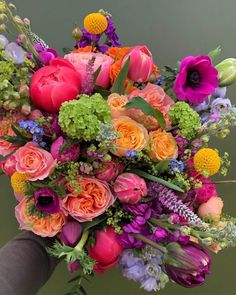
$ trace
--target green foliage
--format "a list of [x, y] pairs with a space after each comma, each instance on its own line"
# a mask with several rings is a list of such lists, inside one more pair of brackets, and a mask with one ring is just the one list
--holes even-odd
[[178, 102], [173, 105], [169, 111], [169, 117], [173, 125], [179, 128], [179, 134], [185, 138], [189, 140], [196, 138], [198, 134], [198, 130], [201, 126], [200, 122], [200, 118], [199, 114], [190, 107], [187, 103], [183, 102]]
[[107, 124], [111, 122], [111, 114], [110, 109], [107, 103], [100, 94], [97, 93], [89, 97], [88, 95], [82, 95], [79, 100], [75, 100], [67, 102], [63, 104], [60, 110], [59, 117], [59, 123], [62, 129], [70, 138], [74, 139], [78, 139], [88, 141], [96, 139], [96, 138], [99, 133], [101, 123]]
[[112, 89], [112, 93], [124, 94], [125, 92], [125, 84], [128, 74], [129, 67], [130, 63], [130, 57], [129, 57], [124, 65], [120, 71], [115, 81], [114, 82]]
[[143, 113], [147, 115], [153, 116], [158, 122], [163, 129], [165, 128], [166, 124], [164, 117], [161, 111], [158, 110], [153, 108], [153, 107], [142, 98], [138, 96], [139, 97], [133, 97], [125, 106], [126, 109], [138, 109], [142, 110]]
[[220, 55], [222, 50], [221, 51], [221, 46], [218, 46], [218, 47], [208, 53], [208, 55], [211, 59], [213, 64], [215, 64], [217, 60]]

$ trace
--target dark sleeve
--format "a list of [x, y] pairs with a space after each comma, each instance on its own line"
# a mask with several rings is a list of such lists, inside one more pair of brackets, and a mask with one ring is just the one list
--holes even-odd
[[43, 285], [47, 282], [59, 261], [56, 259], [48, 255], [44, 247], [52, 245], [52, 239], [42, 238], [37, 236], [30, 232], [26, 232], [19, 235], [5, 245], [0, 250], [0, 295], [35, 295]]

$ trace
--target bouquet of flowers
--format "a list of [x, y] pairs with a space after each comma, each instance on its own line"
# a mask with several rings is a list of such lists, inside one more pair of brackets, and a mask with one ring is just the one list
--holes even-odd
[[228, 181], [213, 181], [212, 176], [218, 173], [225, 176], [230, 163], [228, 153], [220, 155], [218, 151], [208, 145], [210, 136], [216, 136], [223, 139], [230, 133], [229, 128], [236, 125], [236, 110], [226, 95], [226, 88], [236, 80], [236, 59], [232, 58], [216, 63], [221, 50], [217, 48], [206, 55], [186, 57], [179, 61], [176, 68], [167, 67], [161, 72], [154, 63], [151, 53], [146, 46], [122, 47], [110, 14], [103, 10], [87, 15], [84, 20], [84, 29], [77, 27], [72, 32], [76, 41], [74, 49], [64, 49], [65, 55], [60, 57], [57, 51], [50, 47], [31, 30], [29, 19], [17, 16], [15, 5], [0, 1], [0, 29], [8, 33], [9, 25], [17, 30], [17, 39], [10, 43], [5, 34], [0, 36], [0, 143], [1, 169], [9, 177], [18, 203], [14, 211], [21, 229], [29, 231], [43, 237], [54, 237], [54, 245], [46, 251], [59, 258], [64, 257], [70, 272], [78, 271], [77, 279], [68, 294], [85, 294], [83, 279], [119, 265], [123, 276], [138, 283], [148, 292], [163, 289], [169, 280], [188, 288], [203, 285], [212, 263], [209, 251], [217, 252], [222, 249], [236, 245], [236, 219], [222, 214], [223, 202], [217, 193], [216, 184]]

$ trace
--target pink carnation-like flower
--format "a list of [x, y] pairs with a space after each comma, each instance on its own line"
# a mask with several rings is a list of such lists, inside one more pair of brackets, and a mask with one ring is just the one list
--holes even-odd
[[[213, 184], [203, 184], [202, 187], [196, 189], [196, 202], [200, 204], [207, 202], [210, 198], [217, 196], [216, 186]], [[211, 183], [209, 182], [213, 181], [209, 178], [201, 178], [200, 181], [205, 182]]]
[[18, 149], [14, 155], [14, 156], [16, 160], [16, 171], [20, 173], [27, 173], [30, 181], [42, 180], [49, 176], [49, 175], [55, 166], [58, 160], [54, 160], [51, 154], [45, 150], [41, 148], [36, 144], [32, 142], [29, 142], [24, 146]]
[[81, 192], [76, 192], [73, 186], [68, 184], [68, 192], [67, 196], [63, 200], [63, 206], [65, 214], [72, 216], [75, 219], [80, 222], [90, 221], [94, 218], [104, 213], [114, 202], [115, 198], [111, 192], [109, 187], [107, 183], [103, 181], [100, 181], [94, 178], [88, 177], [79, 177], [77, 180], [78, 184], [81, 189]]
[[[141, 97], [147, 102], [155, 109], [161, 111], [166, 121], [168, 127], [170, 126], [170, 122], [168, 117], [168, 113], [170, 108], [174, 103], [174, 102], [164, 91], [160, 86], [149, 83], [148, 83], [146, 87], [144, 89], [140, 90], [138, 89], [132, 92], [129, 96], [129, 100], [133, 98], [134, 97], [139, 96]], [[145, 115], [141, 110], [137, 109], [130, 109], [129, 112], [130, 117], [136, 121], [144, 125], [149, 131], [152, 130], [156, 130], [159, 126], [157, 121], [154, 117]]]
[[37, 217], [29, 214], [28, 212], [28, 208], [30, 204], [30, 203], [26, 201], [26, 198], [23, 198], [17, 206], [16, 205], [15, 212], [16, 218], [19, 223], [20, 227], [20, 229], [31, 231], [35, 233], [37, 235], [44, 237], [52, 237], [59, 233], [61, 230], [66, 221], [65, 215], [62, 212], [56, 213], [46, 217]]
[[218, 85], [218, 74], [217, 70], [213, 66], [212, 62], [209, 56], [187, 56], [181, 61], [180, 68], [179, 72], [174, 83], [174, 91], [178, 99], [183, 101], [187, 101], [191, 103], [201, 103], [207, 99], [208, 95], [213, 94], [215, 89]]
[[89, 61], [93, 58], [95, 58], [95, 60], [93, 69], [94, 73], [101, 65], [101, 70], [97, 78], [96, 83], [106, 88], [109, 86], [109, 74], [110, 68], [114, 61], [112, 58], [106, 55], [99, 53], [83, 52], [79, 52], [81, 53], [72, 53], [68, 54], [63, 57], [69, 61], [69, 62], [73, 64], [78, 73], [82, 82], [83, 81], [85, 80], [87, 76], [87, 66]]

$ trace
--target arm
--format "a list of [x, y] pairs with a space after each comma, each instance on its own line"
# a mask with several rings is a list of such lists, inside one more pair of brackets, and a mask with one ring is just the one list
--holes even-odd
[[5, 245], [0, 250], [0, 295], [35, 295], [41, 287], [47, 282], [59, 261], [56, 259], [48, 255], [44, 247], [52, 245], [52, 239], [42, 238], [30, 232], [26, 232], [19, 235]]

